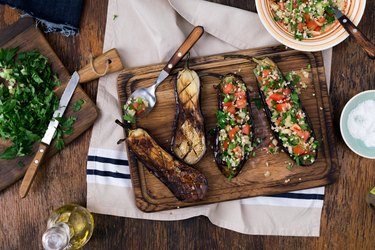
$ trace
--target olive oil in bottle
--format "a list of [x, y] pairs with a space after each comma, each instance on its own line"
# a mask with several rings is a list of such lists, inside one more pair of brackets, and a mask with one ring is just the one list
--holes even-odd
[[69, 204], [61, 207], [55, 210], [49, 218], [47, 224], [47, 229], [43, 235], [42, 241], [44, 249], [49, 250], [78, 249], [85, 245], [91, 237], [93, 232], [94, 226], [94, 221], [92, 216], [90, 212], [85, 208], [81, 206], [73, 204]]

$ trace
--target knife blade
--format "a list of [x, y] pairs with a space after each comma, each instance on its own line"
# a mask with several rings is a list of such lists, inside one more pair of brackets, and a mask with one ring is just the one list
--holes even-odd
[[[53, 116], [40, 143], [36, 153], [27, 170], [19, 190], [19, 193], [22, 198], [26, 197], [37, 172], [52, 141], [57, 128], [60, 122], [56, 118], [62, 117], [74, 93], [78, 83], [86, 82], [92, 80], [109, 73], [124, 69], [123, 68], [119, 55], [116, 49], [112, 49], [98, 57], [88, 65], [73, 73], [60, 99], [58, 108], [54, 112]], [[104, 71], [104, 73], [97, 73], [99, 69]]]
[[348, 33], [352, 36], [353, 36], [356, 41], [361, 47], [363, 49], [370, 59], [374, 60], [375, 58], [375, 45], [358, 29], [356, 25], [353, 24], [349, 18], [336, 7], [332, 6], [333, 11], [336, 18]]

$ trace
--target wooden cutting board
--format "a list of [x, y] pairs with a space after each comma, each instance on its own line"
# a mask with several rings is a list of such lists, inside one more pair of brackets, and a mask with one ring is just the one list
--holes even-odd
[[[70, 78], [70, 75], [41, 32], [35, 25], [32, 19], [27, 18], [23, 18], [16, 23], [0, 31], [0, 48], [19, 47], [19, 51], [29, 51], [35, 49], [48, 58], [53, 69], [58, 75], [60, 80], [63, 84], [56, 89], [57, 96], [61, 96], [66, 84]], [[82, 89], [80, 86], [78, 86], [63, 117], [75, 116], [77, 119], [73, 126], [74, 130], [74, 133], [68, 136], [64, 137], [65, 145], [67, 145], [81, 134], [93, 124], [98, 114], [98, 111], [96, 106]], [[34, 156], [34, 154], [29, 156], [21, 157], [11, 160], [0, 160], [0, 190], [4, 189], [18, 180], [24, 175], [27, 168]], [[84, 100], [84, 103], [79, 111], [73, 112], [71, 105], [80, 99]], [[45, 159], [49, 158], [58, 152], [57, 151], [53, 144], [49, 150]], [[8, 141], [0, 141], [0, 153], [8, 146], [12, 144]], [[36, 150], [37, 144], [34, 145], [34, 150]]]
[[[276, 154], [268, 154], [267, 150], [272, 134], [263, 109], [257, 109], [253, 103], [255, 135], [263, 140], [255, 152], [255, 156], [249, 159], [238, 176], [229, 181], [221, 173], [215, 163], [212, 148], [214, 138], [207, 132], [215, 127], [216, 121], [217, 99], [215, 90], [213, 86], [219, 83], [218, 79], [211, 77], [201, 77], [202, 90], [201, 95], [201, 105], [205, 120], [206, 136], [208, 144], [208, 149], [203, 159], [195, 167], [205, 174], [208, 179], [209, 190], [204, 200], [194, 203], [186, 203], [178, 201], [168, 189], [154, 176], [129, 152], [129, 162], [132, 182], [137, 206], [143, 211], [150, 212], [188, 206], [218, 202], [260, 195], [268, 195], [325, 185], [333, 182], [338, 174], [337, 159], [331, 114], [331, 107], [328, 95], [322, 57], [321, 53], [308, 53], [285, 49], [285, 47], [264, 48], [240, 51], [231, 54], [241, 54], [259, 58], [268, 56], [275, 61], [284, 73], [294, 70], [307, 85], [307, 89], [301, 89], [300, 98], [312, 121], [316, 135], [321, 143], [318, 153], [317, 161], [310, 167], [294, 166], [290, 171], [287, 167], [289, 162], [294, 162], [283, 152]], [[175, 116], [174, 75], [167, 78], [157, 91], [157, 106], [148, 116], [138, 120], [136, 126], [145, 128], [156, 138], [163, 147], [169, 150], [171, 141], [173, 121]], [[251, 95], [254, 99], [259, 97], [255, 76], [252, 72], [256, 64], [244, 59], [224, 59], [223, 55], [207, 56], [190, 60], [190, 68], [196, 70], [198, 74], [209, 72], [223, 74], [232, 72], [241, 75], [248, 87], [253, 90]], [[164, 65], [160, 64], [139, 68], [127, 69], [121, 72], [118, 78], [118, 91], [121, 107], [132, 91], [140, 87], [147, 87], [153, 83]], [[312, 65], [308, 79], [303, 76], [301, 69], [307, 69], [308, 64]], [[175, 73], [182, 68], [176, 68]]]

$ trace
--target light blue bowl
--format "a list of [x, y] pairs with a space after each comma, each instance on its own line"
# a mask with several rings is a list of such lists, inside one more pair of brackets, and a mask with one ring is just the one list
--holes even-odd
[[340, 122], [340, 126], [341, 134], [347, 146], [355, 153], [363, 157], [371, 159], [375, 159], [375, 147], [367, 147], [362, 140], [354, 138], [350, 133], [347, 125], [348, 117], [351, 111], [355, 108], [361, 103], [367, 100], [375, 100], [375, 90], [369, 90], [360, 93], [351, 98], [345, 106], [341, 114]]

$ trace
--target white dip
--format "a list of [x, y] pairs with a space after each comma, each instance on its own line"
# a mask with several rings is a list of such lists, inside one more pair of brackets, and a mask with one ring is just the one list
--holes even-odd
[[355, 108], [351, 111], [348, 117], [347, 125], [350, 133], [354, 138], [362, 140], [367, 147], [375, 147], [375, 100], [368, 100], [361, 103]]

